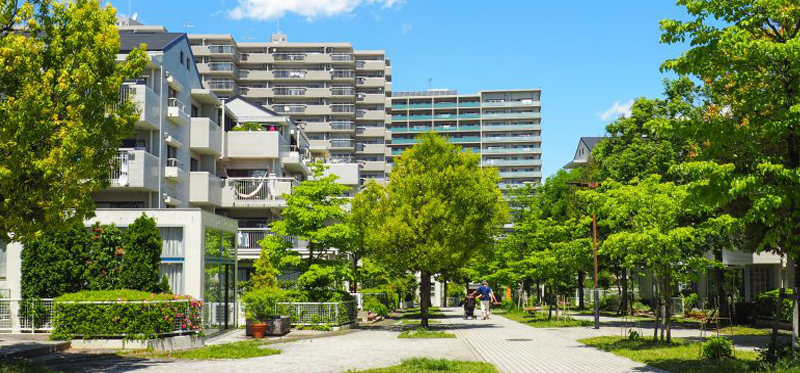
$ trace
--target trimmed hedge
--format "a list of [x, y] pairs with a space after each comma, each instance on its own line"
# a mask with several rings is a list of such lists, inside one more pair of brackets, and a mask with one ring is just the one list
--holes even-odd
[[68, 340], [78, 337], [86, 339], [100, 338], [149, 339], [172, 333], [202, 333], [202, 301], [196, 301], [187, 296], [180, 296], [168, 294], [156, 294], [132, 290], [113, 290], [111, 291], [86, 291], [64, 295], [55, 299], [53, 313], [53, 331], [50, 338], [58, 340]]

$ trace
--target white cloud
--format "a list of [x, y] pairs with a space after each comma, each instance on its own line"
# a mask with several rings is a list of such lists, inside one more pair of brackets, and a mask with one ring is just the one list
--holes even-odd
[[358, 7], [367, 4], [374, 4], [381, 5], [385, 8], [389, 8], [404, 1], [405, 0], [238, 0], [238, 5], [227, 12], [230, 18], [237, 19], [267, 20], [281, 17], [287, 13], [293, 13], [310, 19], [347, 14], [351, 12]]
[[623, 103], [619, 101], [615, 102], [612, 106], [603, 112], [598, 114], [599, 118], [603, 121], [611, 120], [621, 116], [624, 117], [629, 117], [631, 114], [631, 110], [634, 103], [633, 98], [627, 102]]
[[413, 28], [413, 24], [411, 23], [403, 23], [401, 26], [401, 34], [406, 34], [412, 30]]

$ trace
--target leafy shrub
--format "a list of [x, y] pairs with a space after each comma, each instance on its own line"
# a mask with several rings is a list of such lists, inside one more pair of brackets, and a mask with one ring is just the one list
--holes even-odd
[[501, 308], [506, 311], [510, 311], [514, 309], [515, 307], [515, 305], [513, 301], [508, 299], [504, 299], [501, 303]]
[[363, 308], [371, 313], [377, 314], [378, 315], [384, 317], [388, 316], [389, 312], [388, 308], [375, 297], [371, 297], [366, 300], [363, 305]]
[[705, 359], [714, 359], [718, 360], [724, 358], [733, 356], [733, 342], [723, 337], [712, 337], [702, 344], [702, 354]]
[[122, 268], [119, 281], [121, 288], [135, 289], [152, 292], [166, 292], [170, 291], [168, 283], [164, 289], [159, 272], [159, 265], [161, 261], [162, 239], [154, 218], [142, 214], [129, 226], [124, 235], [124, 251], [122, 255]]
[[641, 339], [641, 335], [635, 330], [629, 330], [628, 335], [628, 340], [635, 341], [636, 341]]
[[202, 302], [193, 300], [189, 297], [166, 294], [158, 294], [129, 290], [114, 290], [112, 291], [86, 291], [64, 295], [55, 299], [53, 313], [53, 322], [54, 330], [50, 338], [60, 340], [68, 340], [77, 337], [87, 338], [106, 337], [123, 337], [127, 339], [146, 339], [176, 332], [202, 332]]
[[684, 305], [685, 309], [689, 309], [696, 308], [698, 303], [699, 298], [698, 294], [694, 293], [691, 293], [683, 297]]
[[394, 310], [399, 308], [400, 295], [392, 289], [388, 288], [373, 288], [369, 289], [362, 289], [358, 292], [362, 294], [365, 302], [370, 298], [374, 298], [382, 303], [390, 310]]
[[782, 370], [791, 371], [792, 368], [796, 369], [800, 364], [800, 348], [794, 348], [789, 344], [782, 344], [770, 349], [764, 349], [759, 351], [759, 364], [763, 371], [780, 371]]
[[620, 297], [617, 295], [608, 295], [601, 300], [601, 308], [605, 310], [614, 311], [618, 310], [621, 302]]
[[281, 294], [279, 294], [281, 289], [263, 288], [259, 288], [250, 291], [242, 296], [241, 300], [243, 304], [245, 313], [247, 318], [253, 320], [254, 323], [264, 323], [276, 316], [280, 316], [277, 304]]
[[465, 286], [463, 285], [456, 284], [452, 283], [448, 283], [447, 290], [447, 296], [453, 298], [464, 298], [466, 294]]
[[21, 253], [21, 287], [22, 297], [26, 299], [35, 298], [54, 298], [62, 294], [87, 289], [87, 276], [85, 272], [89, 259], [87, 246], [90, 238], [89, 233], [82, 224], [77, 224], [61, 230], [45, 231], [39, 238], [23, 242], [24, 248]]
[[635, 312], [645, 313], [646, 312], [650, 312], [652, 308], [648, 305], [642, 302], [636, 302], [633, 304], [633, 308]]
[[[755, 309], [755, 318], [773, 319], [779, 293], [779, 289], [775, 289], [775, 290], [764, 292], [757, 295]], [[785, 297], [782, 301], [782, 304], [780, 317], [783, 322], [791, 322], [792, 312], [792, 301], [791, 297], [793, 293], [793, 289], [785, 289]]]

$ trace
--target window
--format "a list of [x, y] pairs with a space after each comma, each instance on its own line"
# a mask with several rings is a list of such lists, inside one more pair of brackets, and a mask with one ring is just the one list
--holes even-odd
[[168, 98], [177, 98], [177, 91], [171, 87], [168, 87]]
[[172, 146], [167, 145], [167, 158], [177, 158], [177, 148]]
[[190, 161], [190, 171], [200, 171], [200, 161], [195, 158], [191, 158]]
[[183, 258], [184, 254], [183, 227], [158, 227], [162, 240], [162, 258]]
[[5, 279], [7, 274], [7, 245], [5, 241], [0, 241], [0, 278]]
[[750, 293], [752, 298], [766, 291], [772, 290], [771, 283], [770, 272], [771, 272], [769, 267], [751, 267], [750, 270]]
[[186, 61], [186, 68], [187, 70], [191, 70], [191, 63], [189, 58], [187, 56]]
[[197, 106], [193, 105], [191, 105], [191, 117], [200, 117], [200, 110]]
[[184, 294], [184, 283], [183, 262], [161, 262], [159, 268], [160, 276], [162, 277], [166, 276], [172, 293], [179, 295]]
[[184, 52], [182, 51], [180, 51], [180, 62], [183, 66], [184, 62]]

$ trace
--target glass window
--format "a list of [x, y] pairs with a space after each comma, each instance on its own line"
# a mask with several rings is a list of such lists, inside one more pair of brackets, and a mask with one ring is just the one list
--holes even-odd
[[181, 295], [184, 294], [184, 280], [183, 263], [165, 262], [160, 263], [160, 275], [167, 277], [170, 288], [171, 291], [175, 294]]
[[162, 238], [162, 252], [161, 256], [164, 257], [175, 258], [184, 257], [183, 227], [158, 227]]

